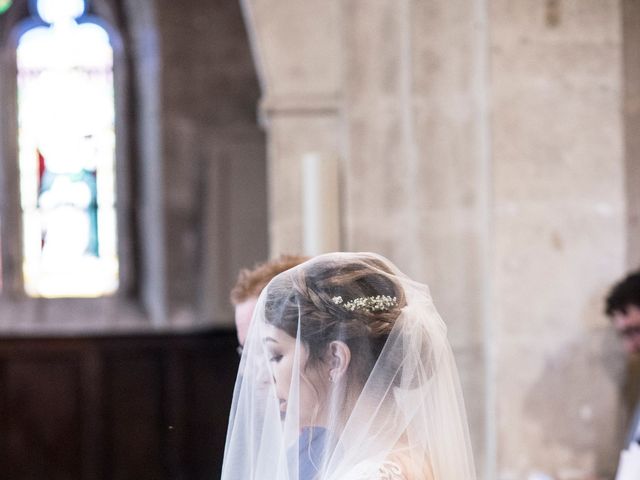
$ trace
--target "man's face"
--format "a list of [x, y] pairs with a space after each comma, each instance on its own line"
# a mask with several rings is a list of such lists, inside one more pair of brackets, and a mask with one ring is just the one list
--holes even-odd
[[258, 299], [257, 297], [251, 297], [235, 306], [235, 320], [238, 340], [240, 345], [244, 345], [255, 307]]
[[612, 322], [622, 339], [625, 351], [629, 354], [640, 354], [640, 308], [634, 305], [629, 305], [626, 310], [626, 313], [620, 312], [615, 312], [612, 316]]

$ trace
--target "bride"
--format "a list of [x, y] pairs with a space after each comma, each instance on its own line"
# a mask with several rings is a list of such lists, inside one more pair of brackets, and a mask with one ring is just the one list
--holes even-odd
[[446, 337], [446, 328], [433, 304], [427, 287], [409, 279], [383, 257], [368, 253], [336, 253], [316, 257], [275, 277], [260, 296], [242, 357], [234, 394], [225, 450], [222, 480], [475, 480], [475, 475], [463, 403], [453, 356]]

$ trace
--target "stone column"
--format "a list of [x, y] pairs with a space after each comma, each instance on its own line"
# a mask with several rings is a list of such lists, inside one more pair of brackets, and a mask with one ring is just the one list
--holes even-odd
[[347, 248], [351, 250], [372, 250], [387, 256], [409, 275], [428, 284], [437, 307], [449, 327], [449, 334], [460, 368], [479, 473], [484, 472], [487, 441], [484, 339], [488, 278], [484, 253], [488, 240], [487, 219], [488, 179], [487, 122], [483, 104], [486, 95], [484, 79], [484, 40], [486, 28], [476, 4], [467, 2], [390, 0], [349, 0], [344, 2], [345, 48], [345, 107], [347, 146], [345, 173], [345, 225]]
[[[302, 164], [305, 155], [312, 154], [317, 155], [322, 160], [334, 161], [341, 158], [339, 146], [340, 122], [338, 105], [335, 98], [312, 99], [303, 97], [294, 103], [285, 101], [281, 103], [267, 102], [263, 103], [263, 111], [268, 123], [268, 157], [270, 240], [270, 251], [273, 256], [284, 253], [304, 253], [303, 223], [303, 205], [304, 201]], [[337, 244], [335, 249], [341, 248]]]
[[301, 164], [305, 155], [309, 153], [333, 160], [341, 158], [340, 141], [342, 75], [340, 13], [338, 0], [311, 2], [300, 0], [275, 3], [269, 0], [244, 0], [242, 4], [251, 38], [254, 56], [262, 84], [261, 116], [267, 132], [268, 154], [270, 248], [272, 256], [282, 253], [301, 253], [303, 249], [303, 201]]
[[625, 163], [628, 235], [627, 236], [627, 264], [630, 269], [640, 269], [640, 136], [638, 132], [640, 132], [640, 57], [638, 53], [640, 46], [640, 2], [636, 0], [624, 0], [622, 13], [624, 46], [623, 51], [625, 143]]
[[535, 471], [543, 471], [558, 480], [582, 479], [598, 472], [612, 476], [619, 446], [615, 417], [618, 390], [616, 349], [602, 314], [603, 296], [609, 286], [624, 270], [626, 237], [621, 109], [621, 22], [619, 2], [612, 0], [590, 0], [577, 2], [492, 0], [490, 4], [492, 121], [495, 235], [493, 273], [495, 279], [493, 351], [496, 359], [497, 479], [508, 480], [526, 478]]

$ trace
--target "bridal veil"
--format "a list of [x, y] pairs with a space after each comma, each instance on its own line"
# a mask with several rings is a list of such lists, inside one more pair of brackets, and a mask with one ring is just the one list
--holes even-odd
[[241, 360], [231, 409], [222, 475], [222, 480], [475, 480], [475, 474], [467, 424], [458, 376], [445, 325], [435, 308], [427, 286], [411, 280], [383, 257], [369, 253], [336, 253], [318, 256], [277, 276], [263, 291], [257, 304]]

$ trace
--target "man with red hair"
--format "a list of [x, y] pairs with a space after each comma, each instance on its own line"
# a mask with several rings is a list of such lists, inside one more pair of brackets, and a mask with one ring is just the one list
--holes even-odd
[[309, 259], [309, 257], [297, 255], [282, 255], [272, 260], [258, 264], [251, 269], [242, 269], [239, 273], [238, 278], [235, 285], [231, 291], [230, 297], [231, 301], [235, 308], [235, 319], [240, 353], [245, 341], [256, 303], [261, 292], [271, 279], [280, 273], [289, 269]]

